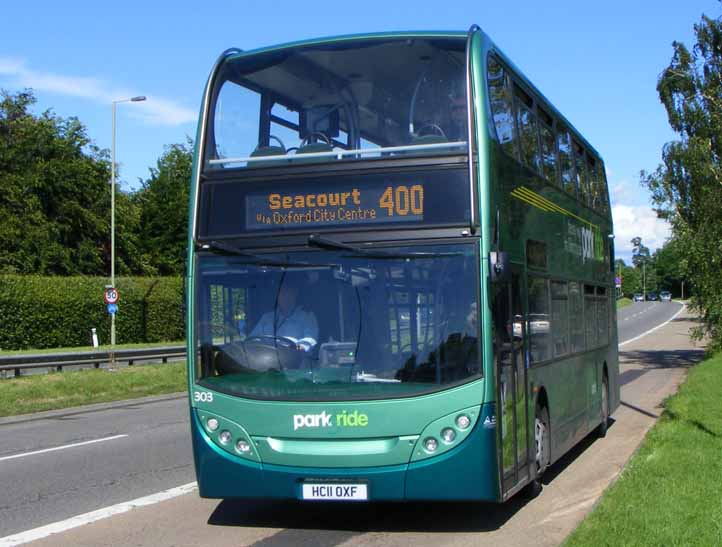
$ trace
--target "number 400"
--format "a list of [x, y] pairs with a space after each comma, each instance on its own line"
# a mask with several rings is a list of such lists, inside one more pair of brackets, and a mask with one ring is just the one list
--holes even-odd
[[410, 212], [415, 215], [423, 215], [423, 209], [424, 190], [422, 185], [414, 185], [409, 188], [403, 184], [394, 188], [388, 186], [381, 196], [379, 202], [379, 206], [386, 209], [389, 217], [395, 214], [401, 216], [405, 216]]

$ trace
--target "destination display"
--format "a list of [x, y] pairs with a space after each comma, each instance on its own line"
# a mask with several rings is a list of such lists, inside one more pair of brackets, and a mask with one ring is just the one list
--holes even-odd
[[330, 225], [423, 221], [424, 215], [424, 184], [416, 184], [409, 185], [377, 183], [372, 185], [360, 186], [349, 186], [329, 185], [312, 192], [302, 192], [298, 190], [282, 193], [273, 191], [247, 195], [246, 200], [246, 230], [256, 230], [299, 227], [316, 227]]
[[421, 225], [464, 225], [470, 220], [470, 193], [466, 169], [447, 169], [435, 171], [353, 175], [341, 174], [331, 176], [273, 180], [261, 182], [205, 181], [201, 188], [199, 236], [214, 237], [265, 232], [317, 231], [325, 229], [357, 229], [361, 227], [386, 226], [410, 227]]

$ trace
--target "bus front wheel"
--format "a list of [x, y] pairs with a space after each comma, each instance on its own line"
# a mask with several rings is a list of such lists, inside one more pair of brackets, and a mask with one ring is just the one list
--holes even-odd
[[529, 484], [527, 488], [527, 492], [530, 497], [536, 497], [541, 492], [543, 475], [549, 464], [550, 458], [550, 439], [549, 416], [548, 409], [544, 406], [536, 406], [534, 426], [534, 435], [535, 459], [533, 467], [534, 476]]

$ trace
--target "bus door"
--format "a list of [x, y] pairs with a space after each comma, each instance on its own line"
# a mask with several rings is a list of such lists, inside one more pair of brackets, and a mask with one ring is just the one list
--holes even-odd
[[497, 423], [500, 469], [502, 474], [502, 489], [505, 494], [522, 481], [526, 480], [528, 471], [527, 398], [527, 379], [525, 361], [527, 338], [527, 329], [523, 307], [523, 286], [520, 268], [512, 265], [511, 274], [508, 282], [494, 284], [493, 312], [494, 322], [494, 342], [497, 396]]

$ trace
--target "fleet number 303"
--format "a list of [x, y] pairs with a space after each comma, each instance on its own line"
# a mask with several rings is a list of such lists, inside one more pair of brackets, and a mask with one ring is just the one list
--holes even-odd
[[213, 394], [208, 392], [194, 392], [194, 401], [197, 402], [213, 402]]

